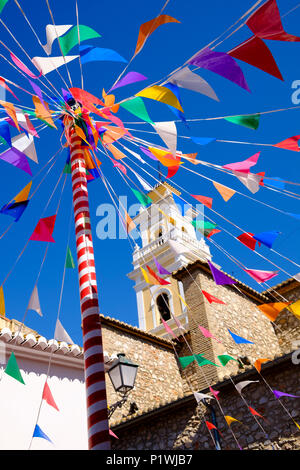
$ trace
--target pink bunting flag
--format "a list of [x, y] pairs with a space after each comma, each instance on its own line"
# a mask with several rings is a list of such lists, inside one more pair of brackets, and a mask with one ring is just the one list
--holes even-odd
[[249, 158], [245, 160], [240, 162], [232, 163], [222, 166], [223, 168], [243, 173], [249, 173], [251, 167], [253, 167], [257, 162], [260, 155], [260, 151]]
[[244, 269], [245, 273], [246, 272], [254, 279], [259, 283], [265, 282], [271, 279], [277, 275], [278, 275], [279, 271], [268, 271], [258, 270], [248, 269]]
[[116, 161], [113, 159], [111, 159], [113, 163], [113, 166], [118, 168], [119, 169], [121, 170], [124, 175], [127, 175], [127, 172], [125, 166], [121, 164], [122, 163]]
[[47, 242], [55, 242], [55, 241], [52, 236], [53, 231], [55, 225], [56, 215], [40, 219], [34, 231], [29, 240]]
[[161, 319], [167, 333], [171, 334], [171, 337], [172, 335], [174, 339], [177, 339], [177, 337], [173, 331], [169, 326], [166, 321], [162, 318]]
[[117, 434], [113, 433], [113, 430], [112, 432], [110, 428], [109, 430], [109, 435], [110, 435], [115, 438], [118, 439], [120, 439], [115, 435]]
[[203, 335], [207, 338], [211, 338], [215, 340], [219, 343], [222, 344], [218, 339], [214, 337], [210, 331], [199, 325], [198, 326]]
[[209, 388], [211, 392], [217, 400], [219, 400], [218, 396], [220, 392], [216, 390], [215, 390], [210, 386]]
[[39, 76], [34, 75], [28, 68], [25, 64], [12, 53], [10, 53], [12, 61], [14, 62], [16, 66], [29, 76], [34, 79], [37, 79], [41, 77], [42, 76], [42, 72], [41, 71]]
[[296, 135], [296, 136], [291, 137], [272, 146], [288, 150], [299, 152], [300, 150], [298, 143], [300, 139], [300, 135]]

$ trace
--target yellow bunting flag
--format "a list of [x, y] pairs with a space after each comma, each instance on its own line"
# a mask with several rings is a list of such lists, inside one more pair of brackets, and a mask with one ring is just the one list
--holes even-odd
[[140, 268], [141, 270], [144, 278], [147, 283], [149, 284], [156, 285], [160, 285], [160, 284], [151, 274], [146, 272], [146, 270], [141, 267]]
[[171, 218], [172, 217], [170, 217], [164, 212], [159, 208], [158, 207], [159, 212], [165, 217], [166, 217], [166, 219], [170, 222], [168, 223], [172, 223]]
[[261, 312], [268, 317], [270, 321], [275, 321], [280, 312], [289, 305], [289, 302], [274, 302], [276, 303], [271, 303], [259, 305], [258, 307]]
[[242, 423], [238, 420], [232, 417], [227, 415], [226, 417], [225, 415], [225, 419], [229, 427], [230, 427], [230, 425], [234, 422], [239, 422], [240, 424], [244, 424]]
[[40, 98], [36, 96], [32, 96], [33, 103], [35, 107], [35, 111], [36, 115], [37, 118], [42, 120], [49, 124], [50, 126], [55, 128], [56, 129], [57, 129], [56, 125], [55, 125], [51, 116], [51, 111], [50, 111], [47, 103], [42, 104]]
[[4, 297], [3, 288], [1, 285], [0, 290], [0, 315], [5, 316], [5, 302]]
[[136, 96], [152, 99], [166, 104], [175, 108], [183, 112], [183, 110], [180, 104], [180, 103], [175, 95], [172, 91], [165, 87], [157, 85], [153, 85], [153, 86], [147, 88], [143, 90], [135, 95]]
[[271, 360], [267, 358], [261, 358], [257, 359], [254, 363], [254, 366], [259, 373], [261, 370], [261, 366], [262, 364], [267, 362]]
[[6, 112], [13, 121], [19, 131], [20, 131], [19, 123], [18, 122], [16, 112], [13, 104], [11, 103], [0, 100], [0, 106], [1, 104], [4, 108]]
[[288, 308], [300, 321], [300, 300], [297, 301], [288, 307]]
[[23, 202], [28, 200], [28, 197], [31, 189], [32, 183], [32, 181], [31, 181], [15, 196], [14, 201], [17, 202]]
[[295, 425], [296, 425], [299, 430], [300, 430], [300, 426], [294, 419], [293, 421]]
[[236, 192], [230, 188], [215, 182], [214, 180], [213, 183], [213, 184], [224, 200], [227, 202]]
[[147, 22], [143, 23], [140, 27], [139, 34], [135, 51], [134, 56], [138, 54], [143, 47], [148, 37], [160, 26], [167, 23], [173, 22], [180, 23], [178, 20], [168, 15], [159, 15], [159, 16]]
[[189, 306], [188, 305], [182, 297], [182, 296], [178, 294], [179, 297], [183, 304], [189, 309]]

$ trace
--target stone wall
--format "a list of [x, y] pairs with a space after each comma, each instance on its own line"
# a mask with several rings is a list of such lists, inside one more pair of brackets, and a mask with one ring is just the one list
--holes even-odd
[[[292, 417], [285, 411], [266, 384], [254, 369], [250, 369], [242, 374], [233, 378], [236, 383], [245, 380], [259, 380], [259, 383], [249, 385], [242, 392], [246, 403], [241, 399], [231, 381], [227, 379], [218, 385], [220, 404], [224, 414], [240, 420], [243, 424], [236, 422], [230, 425], [235, 437], [231, 433], [215, 399], [210, 401], [216, 411], [217, 427], [222, 434], [220, 438], [222, 450], [238, 450], [235, 438], [243, 449], [263, 450], [282, 449], [280, 450], [300, 449], [300, 431], [292, 420], [300, 422], [300, 411], [297, 400], [292, 398], [280, 399]], [[142, 449], [157, 450], [213, 450], [215, 447], [204, 422], [205, 420], [212, 421], [210, 411], [205, 408], [203, 404], [197, 405], [193, 396], [184, 398], [177, 403], [160, 410], [156, 415], [152, 412], [144, 416], [144, 420], [133, 420], [112, 428], [120, 439], [113, 441], [113, 449], [136, 450]], [[262, 368], [263, 377], [273, 389], [282, 391], [300, 396], [299, 367], [292, 364], [289, 356], [283, 362], [280, 358]], [[256, 421], [246, 406], [253, 408], [266, 419], [258, 417]]]
[[[129, 411], [130, 402], [135, 402], [141, 412], [145, 411], [154, 406], [159, 406], [162, 400], [172, 401], [183, 395], [183, 385], [173, 348], [170, 342], [164, 340], [160, 340], [156, 343], [147, 338], [146, 333], [143, 337], [118, 328], [102, 320], [103, 336], [103, 345], [104, 349], [110, 355], [118, 353], [125, 353], [127, 358], [139, 365], [134, 390], [130, 393], [128, 401], [121, 409], [117, 409], [113, 415], [111, 421], [113, 422], [127, 416]], [[108, 404], [116, 403], [120, 398], [114, 391], [109, 378], [106, 373], [106, 380]]]
[[[289, 352], [300, 348], [300, 320], [294, 315], [285, 308], [279, 315], [276, 320], [276, 326], [275, 330], [279, 343], [281, 349], [283, 353], [289, 353]], [[300, 299], [300, 287], [298, 282], [289, 286], [293, 288], [286, 287], [279, 290], [282, 296], [289, 301], [295, 302]], [[280, 302], [284, 299], [279, 299]], [[275, 301], [273, 298], [271, 301]]]
[[[201, 263], [197, 262], [189, 268], [190, 275], [183, 271], [179, 276], [184, 288], [186, 302], [189, 306], [188, 314], [192, 348], [195, 354], [200, 354], [220, 366], [217, 356], [225, 353], [231, 355], [235, 358], [247, 357], [252, 364], [258, 358], [267, 358], [272, 359], [281, 353], [280, 347], [271, 322], [256, 308], [257, 304], [268, 300], [256, 292], [257, 296], [243, 293], [240, 287], [216, 285], [210, 273], [206, 272]], [[195, 368], [195, 372], [198, 376], [199, 388], [207, 387], [207, 382], [203, 377], [202, 371], [211, 384], [221, 380], [227, 372], [236, 373], [240, 370], [238, 362], [230, 361], [226, 367], [203, 366], [199, 372], [199, 367]], [[254, 343], [237, 345], [229, 334], [228, 328], [234, 333]], [[214, 303], [210, 304], [204, 297], [201, 290], [203, 290], [223, 301], [226, 305]], [[210, 331], [220, 342], [210, 338], [205, 338], [199, 329], [198, 324]], [[191, 355], [184, 344], [180, 355]], [[192, 366], [188, 366], [183, 374], [183, 378], [189, 374]]]

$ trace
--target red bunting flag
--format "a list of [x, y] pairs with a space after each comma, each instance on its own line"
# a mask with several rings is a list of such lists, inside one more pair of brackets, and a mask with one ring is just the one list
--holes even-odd
[[29, 240], [47, 242], [55, 242], [55, 241], [52, 236], [53, 231], [55, 225], [56, 215], [40, 219], [34, 231]]
[[247, 63], [279, 79], [283, 80], [281, 73], [269, 49], [263, 41], [263, 40], [256, 36], [253, 36], [235, 48], [228, 52], [228, 54], [235, 58]]
[[276, 0], [270, 0], [265, 3], [252, 14], [247, 20], [246, 24], [256, 36], [264, 39], [285, 41], [298, 42], [300, 41], [299, 37], [286, 33], [283, 28], [279, 11]]
[[250, 249], [253, 250], [255, 250], [256, 244], [257, 241], [253, 238], [254, 233], [246, 232], [244, 233], [243, 233], [237, 237], [236, 237], [239, 241]]
[[202, 291], [203, 294], [210, 304], [214, 302], [220, 304], [224, 304], [225, 306], [225, 303], [212, 295], [203, 290]]
[[214, 429], [218, 431], [221, 436], [222, 436], [222, 434], [215, 425], [208, 421], [205, 421], [207, 428], [210, 430]]
[[212, 198], [198, 195], [190, 195], [193, 197], [210, 209], [212, 208], [212, 204], [213, 200]]
[[298, 143], [298, 142], [300, 139], [300, 135], [296, 135], [274, 145], [272, 146], [288, 150], [295, 151], [299, 152], [300, 150]]
[[218, 229], [214, 229], [212, 230], [206, 235], [205, 235], [208, 239], [215, 234], [219, 233], [222, 231]]
[[56, 404], [55, 402], [49, 386], [46, 380], [43, 391], [42, 399], [46, 401], [47, 403], [58, 411], [59, 411], [59, 409]]
[[252, 415], [260, 417], [264, 419], [266, 419], [261, 415], [259, 414], [256, 410], [251, 407], [249, 407], [249, 409]]
[[147, 265], [147, 268], [151, 276], [152, 276], [158, 281], [160, 285], [170, 285], [170, 282], [166, 281], [160, 277]]

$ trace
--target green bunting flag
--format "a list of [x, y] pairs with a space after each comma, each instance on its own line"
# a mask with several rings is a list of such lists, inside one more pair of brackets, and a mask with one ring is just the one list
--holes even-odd
[[89, 27], [84, 25], [79, 25], [79, 35], [78, 33], [78, 27], [74, 26], [65, 36], [58, 38], [61, 48], [63, 55], [66, 56], [73, 47], [79, 43], [79, 37], [80, 35], [80, 42], [90, 39], [101, 37], [96, 31]]
[[66, 268], [69, 268], [74, 269], [75, 267], [74, 261], [72, 255], [70, 248], [68, 247], [66, 258], [66, 265], [65, 263]]
[[9, 0], [0, 0], [0, 13], [2, 13], [3, 8], [4, 8], [8, 1]]
[[132, 188], [131, 189], [143, 207], [145, 207], [150, 204], [152, 203], [152, 202], [151, 198], [147, 195], [145, 195], [139, 192], [139, 191]]
[[196, 360], [199, 366], [203, 366], [209, 364], [214, 365], [218, 367], [220, 367], [214, 363], [203, 357], [201, 356], [203, 355], [198, 354], [196, 355], [195, 356]]
[[230, 360], [235, 360], [233, 361], [239, 362], [238, 360], [229, 355], [225, 354], [226, 355], [219, 355], [218, 358], [220, 362], [223, 366], [226, 366], [227, 364]]
[[192, 223], [192, 224], [196, 229], [205, 230], [210, 230], [210, 231], [216, 228], [217, 226], [218, 225], [207, 221], [199, 220], [194, 220], [190, 222]]
[[151, 124], [154, 124], [149, 115], [143, 101], [141, 97], [136, 97], [119, 104], [121, 105], [120, 106], [127, 110], [129, 112], [136, 116], [142, 120]]
[[25, 383], [23, 379], [15, 357], [14, 352], [12, 352], [4, 372], [8, 375], [12, 377], [16, 380], [25, 385]]
[[188, 356], [180, 357], [178, 358], [181, 365], [183, 369], [193, 362], [195, 360], [196, 360], [199, 366], [203, 366], [209, 364], [219, 367], [218, 365], [210, 361], [202, 356], [202, 354], [196, 354], [192, 356]]
[[67, 174], [71, 174], [71, 163], [69, 162], [70, 163], [66, 163], [64, 169], [63, 168], [63, 173]]
[[224, 118], [225, 120], [235, 124], [243, 126], [255, 130], [259, 127], [260, 115], [261, 114], [253, 114], [255, 115], [237, 116]]
[[183, 356], [185, 357], [180, 357], [178, 358], [181, 365], [183, 369], [193, 362], [195, 360], [194, 356]]

